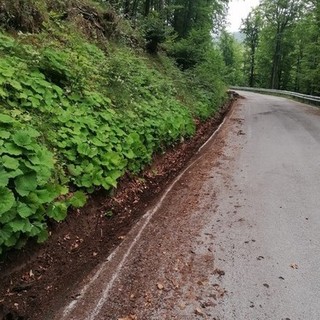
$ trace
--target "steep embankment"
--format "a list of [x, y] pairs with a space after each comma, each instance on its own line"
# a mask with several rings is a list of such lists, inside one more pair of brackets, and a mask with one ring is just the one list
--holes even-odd
[[[130, 203], [136, 203], [135, 212], [145, 206], [139, 199], [147, 199], [152, 192], [161, 191], [160, 184], [164, 182], [185, 163], [195, 146], [190, 138], [195, 134], [197, 124], [215, 114], [226, 98], [223, 85], [218, 78], [211, 86], [206, 77], [196, 77], [206, 68], [202, 66], [193, 72], [185, 73], [179, 70], [172, 61], [164, 55], [149, 56], [143, 51], [144, 43], [138, 31], [131, 28], [128, 22], [118, 17], [111, 11], [88, 1], [27, 1], [23, 2], [2, 0], [0, 12], [0, 82], [0, 254], [6, 262], [0, 264], [2, 279], [0, 302], [15, 309], [20, 314], [28, 314], [32, 308], [41, 309], [40, 301], [36, 296], [41, 294], [47, 302], [57, 293], [62, 293], [63, 286], [54, 284], [62, 280], [51, 275], [82, 262], [89, 269], [97, 263], [100, 249], [104, 255], [119, 241], [118, 235], [129, 228], [135, 218], [131, 214], [134, 210], [126, 207]], [[169, 166], [162, 162], [141, 174], [141, 178], [134, 177], [153, 161], [156, 155], [179, 143], [183, 143], [177, 157], [167, 153]], [[67, 272], [71, 286], [83, 268], [79, 268], [73, 273]], [[8, 249], [23, 247], [30, 238], [29, 245], [20, 253], [8, 253]], [[44, 242], [50, 234], [50, 243], [39, 247], [35, 242]], [[92, 192], [94, 197], [83, 210], [75, 209], [84, 206]], [[106, 195], [114, 195], [120, 178], [122, 182], [113, 200]], [[64, 224], [56, 223], [66, 219], [68, 210], [71, 215]], [[201, 129], [198, 141], [206, 137]], [[102, 251], [101, 241], [107, 241]], [[151, 186], [150, 193], [142, 191]], [[78, 250], [84, 244], [85, 250]]]
[[[106, 190], [116, 187], [118, 179], [128, 172], [137, 173], [151, 161], [153, 154], [182, 139], [192, 136], [195, 131], [195, 118], [205, 118], [214, 112], [225, 96], [220, 87], [211, 96], [211, 100], [195, 99], [201, 96], [198, 89], [191, 86], [191, 82], [166, 56], [149, 57], [144, 54], [137, 44], [135, 49], [131, 48], [134, 37], [127, 34], [117, 36], [117, 41], [107, 39], [109, 33], [122, 31], [121, 27], [116, 27], [113, 15], [98, 8], [85, 6], [78, 1], [63, 7], [42, 8], [31, 1], [24, 10], [31, 10], [30, 16], [25, 18], [26, 11], [7, 4], [8, 25], [27, 31], [40, 31], [35, 33], [0, 34], [0, 107], [0, 132], [1, 172], [0, 191], [2, 200], [0, 206], [0, 253], [7, 248], [23, 246], [27, 238], [35, 237], [40, 243], [47, 238], [47, 224], [48, 218], [58, 221], [65, 219], [69, 206], [80, 207], [86, 202], [86, 194], [102, 188]], [[19, 21], [17, 14], [22, 14]]]

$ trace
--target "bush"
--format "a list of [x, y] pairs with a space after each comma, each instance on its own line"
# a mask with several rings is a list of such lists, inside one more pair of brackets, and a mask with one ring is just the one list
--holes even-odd
[[[46, 225], [48, 217], [60, 221], [65, 218], [68, 206], [73, 205], [80, 206], [86, 200], [81, 192], [73, 196], [68, 191], [68, 185], [73, 185], [87, 192], [91, 192], [97, 188], [109, 189], [116, 187], [118, 179], [128, 170], [136, 174], [149, 162], [156, 151], [184, 137], [191, 136], [195, 130], [191, 112], [174, 98], [176, 93], [173, 84], [156, 71], [149, 68], [143, 58], [136, 57], [131, 51], [126, 49], [116, 50], [108, 57], [95, 46], [70, 38], [70, 47], [59, 48], [55, 42], [38, 49], [18, 42], [9, 37], [0, 35], [0, 103], [1, 107], [0, 122], [0, 168], [1, 176], [0, 193], [3, 200], [0, 209], [0, 250], [14, 246], [21, 246], [28, 237], [37, 237], [38, 241], [46, 239]], [[71, 58], [76, 56], [80, 64], [75, 63]], [[95, 63], [98, 56], [100, 63]]]

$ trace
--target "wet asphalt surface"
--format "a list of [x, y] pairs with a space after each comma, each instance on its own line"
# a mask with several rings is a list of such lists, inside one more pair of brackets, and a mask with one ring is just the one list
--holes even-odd
[[88, 277], [84, 279], [78, 289], [52, 319], [91, 319], [160, 320], [164, 319], [275, 320], [320, 320], [320, 110], [287, 99], [241, 92], [246, 99], [239, 100], [219, 131], [199, 153], [190, 165], [169, 190], [155, 204], [124, 239], [119, 248]]

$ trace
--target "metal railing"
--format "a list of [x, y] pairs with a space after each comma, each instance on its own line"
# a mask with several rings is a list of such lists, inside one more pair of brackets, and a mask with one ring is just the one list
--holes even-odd
[[232, 90], [248, 91], [267, 94], [284, 96], [293, 98], [303, 102], [306, 103], [320, 107], [320, 97], [316, 96], [307, 95], [295, 92], [285, 91], [285, 90], [265, 89], [261, 88], [241, 87], [233, 86], [229, 88]]

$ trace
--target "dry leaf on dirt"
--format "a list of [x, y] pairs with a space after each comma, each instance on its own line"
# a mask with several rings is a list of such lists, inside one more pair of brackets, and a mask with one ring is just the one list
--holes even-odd
[[157, 287], [159, 290], [163, 290], [164, 288], [164, 287], [161, 283], [157, 283]]

